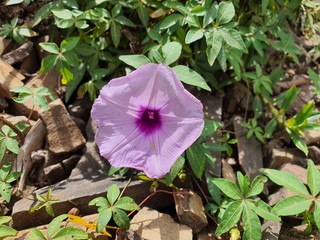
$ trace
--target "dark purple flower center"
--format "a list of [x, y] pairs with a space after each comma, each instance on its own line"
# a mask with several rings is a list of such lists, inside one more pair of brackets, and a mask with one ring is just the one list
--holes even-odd
[[142, 110], [141, 114], [142, 113], [137, 121], [137, 124], [141, 131], [148, 135], [161, 127], [161, 121], [159, 113], [159, 111], [154, 109], [147, 109], [149, 108]]

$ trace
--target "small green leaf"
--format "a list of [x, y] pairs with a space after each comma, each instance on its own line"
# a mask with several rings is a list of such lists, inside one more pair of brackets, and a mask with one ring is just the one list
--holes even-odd
[[205, 80], [203, 79], [201, 75], [200, 75], [195, 71], [185, 66], [181, 65], [178, 65], [172, 68], [176, 73], [181, 81], [187, 84], [199, 87], [206, 90], [211, 91], [211, 89], [207, 84]]
[[280, 216], [286, 216], [295, 215], [303, 212], [307, 210], [310, 206], [312, 202], [312, 200], [301, 196], [291, 196], [279, 202], [274, 206], [273, 210]]
[[170, 172], [166, 175], [165, 180], [166, 185], [170, 185], [174, 180], [177, 176], [183, 167], [185, 163], [185, 158], [181, 156], [178, 159], [175, 163], [170, 170]]
[[114, 204], [118, 198], [120, 194], [120, 190], [118, 186], [116, 184], [112, 184], [108, 189], [107, 194], [107, 198], [111, 206], [114, 205]]
[[308, 160], [307, 176], [307, 180], [308, 186], [313, 196], [317, 196], [320, 191], [320, 171], [316, 168], [314, 163], [312, 160]]
[[60, 229], [62, 221], [63, 221], [68, 217], [67, 214], [64, 214], [60, 215], [56, 217], [49, 223], [47, 229], [47, 233], [50, 240], [52, 236], [53, 237], [56, 232]]
[[54, 43], [39, 43], [40, 46], [46, 51], [50, 53], [57, 54], [59, 54], [60, 50], [58, 46]]
[[206, 35], [207, 46], [206, 51], [207, 56], [209, 65], [212, 66], [214, 63], [222, 47], [222, 43], [223, 41], [220, 32], [215, 29], [213, 29], [213, 31]]
[[242, 219], [244, 224], [244, 230], [243, 239], [258, 240], [260, 240], [262, 235], [261, 232], [261, 224], [259, 219], [256, 213], [252, 211], [248, 204], [244, 204], [243, 211], [243, 215]]
[[204, 169], [206, 157], [203, 151], [203, 149], [201, 145], [197, 144], [193, 144], [192, 146], [188, 148], [186, 152], [187, 158], [192, 170], [196, 176], [197, 177], [200, 179], [202, 176]]
[[216, 22], [220, 25], [225, 24], [231, 21], [235, 14], [235, 10], [232, 2], [221, 2], [218, 6], [217, 14], [216, 18]]
[[129, 229], [130, 225], [130, 221], [128, 216], [127, 215], [123, 210], [116, 208], [115, 207], [113, 214], [113, 219], [117, 225], [121, 228], [125, 229]]
[[137, 10], [139, 18], [144, 28], [147, 28], [149, 21], [149, 16], [147, 8], [143, 5], [144, 4], [140, 2], [139, 1]]
[[78, 228], [70, 227], [64, 227], [55, 235], [53, 239], [58, 240], [76, 239], [88, 239], [89, 235], [88, 233], [87, 233], [83, 230]]
[[19, 150], [20, 150], [18, 141], [16, 139], [12, 138], [7, 138], [5, 141], [5, 145], [7, 149], [13, 153], [18, 154], [19, 154]]
[[70, 10], [66, 9], [57, 9], [50, 11], [57, 17], [63, 19], [72, 19], [73, 16]]
[[266, 177], [258, 175], [258, 176], [255, 177], [251, 183], [251, 185], [247, 195], [247, 197], [251, 197], [259, 195], [263, 190], [264, 186], [264, 183], [266, 183], [268, 179]]
[[318, 229], [319, 231], [320, 229], [320, 199], [318, 199], [315, 203], [315, 207], [313, 213], [315, 222]]
[[142, 66], [146, 64], [151, 63], [151, 62], [145, 55], [139, 54], [135, 54], [137, 55], [123, 55], [119, 56], [119, 59], [124, 62], [128, 65], [129, 65], [137, 69]]
[[79, 42], [80, 41], [80, 37], [70, 37], [66, 39], [65, 39], [61, 42], [61, 46], [60, 44], [61, 50], [62, 52], [69, 51], [75, 48]]
[[217, 228], [215, 232], [215, 234], [219, 236], [231, 229], [239, 220], [242, 212], [243, 210], [243, 205], [241, 201], [235, 201], [230, 204], [224, 213], [220, 224]]
[[41, 231], [36, 228], [35, 228], [31, 229], [31, 230], [28, 237], [29, 237], [29, 240], [47, 240], [47, 239], [43, 234]]
[[126, 196], [124, 197], [123, 197], [117, 201], [114, 205], [114, 206], [123, 210], [130, 211], [137, 210], [141, 209], [140, 208], [135, 202], [132, 198]]
[[115, 47], [117, 48], [119, 46], [120, 40], [121, 30], [121, 26], [117, 23], [113, 21], [111, 23], [111, 35], [112, 41]]
[[201, 29], [190, 29], [187, 33], [185, 39], [185, 43], [188, 44], [192, 43], [200, 39], [204, 36], [204, 31]]
[[241, 199], [242, 198], [241, 193], [239, 189], [236, 184], [231, 181], [227, 179], [221, 178], [216, 178], [211, 181], [219, 188], [221, 192], [223, 192], [226, 196], [235, 200]]
[[7, 226], [0, 225], [0, 238], [7, 237], [13, 237], [17, 235], [18, 233], [18, 231], [14, 229]]
[[267, 176], [272, 181], [278, 185], [282, 186], [296, 193], [300, 194], [304, 196], [309, 196], [309, 192], [308, 191], [304, 185], [297, 177], [290, 173], [282, 171], [271, 169], [261, 169], [261, 172]]
[[99, 213], [97, 221], [96, 230], [97, 232], [101, 232], [109, 222], [112, 216], [112, 212], [110, 208], [103, 208]]
[[276, 222], [280, 222], [280, 218], [278, 216], [275, 212], [268, 204], [261, 200], [256, 201], [258, 202], [252, 204], [252, 208], [254, 212], [264, 219]]
[[168, 16], [161, 22], [160, 27], [161, 30], [166, 29], [173, 26], [178, 23], [182, 21], [183, 17], [184, 16], [178, 13], [174, 13]]
[[206, 137], [211, 135], [217, 131], [217, 130], [221, 125], [221, 123], [217, 121], [206, 119], [205, 118], [204, 128], [201, 135], [202, 137]]
[[48, 55], [50, 56], [46, 56], [41, 62], [41, 66], [40, 71], [42, 74], [46, 74], [47, 73], [54, 68], [56, 64], [58, 59], [57, 55]]

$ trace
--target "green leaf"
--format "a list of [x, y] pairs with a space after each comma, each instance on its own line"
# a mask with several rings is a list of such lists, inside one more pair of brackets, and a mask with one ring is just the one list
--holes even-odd
[[314, 163], [312, 160], [308, 160], [307, 176], [307, 180], [308, 186], [310, 190], [312, 195], [316, 197], [320, 191], [320, 171], [316, 168]]
[[11, 199], [11, 188], [10, 184], [4, 183], [5, 182], [0, 182], [0, 194], [5, 201], [9, 203]]
[[181, 81], [187, 84], [199, 87], [206, 90], [211, 91], [211, 89], [207, 84], [205, 80], [203, 79], [201, 75], [200, 75], [195, 71], [183, 65], [178, 65], [172, 68], [176, 73]]
[[108, 189], [107, 194], [107, 198], [111, 206], [114, 205], [114, 204], [118, 198], [120, 194], [120, 190], [118, 186], [116, 184], [112, 184]]
[[70, 227], [64, 227], [55, 235], [53, 239], [56, 240], [76, 239], [88, 239], [89, 235], [83, 230], [78, 228]]
[[16, 139], [12, 138], [7, 138], [5, 141], [5, 145], [8, 150], [16, 154], [19, 154], [19, 150], [20, 150], [18, 141]]
[[317, 200], [315, 203], [315, 207], [313, 212], [314, 218], [314, 220], [319, 231], [320, 229], [320, 200]]
[[63, 214], [61, 215], [60, 215], [54, 218], [48, 225], [47, 230], [47, 234], [49, 238], [49, 239], [54, 236], [55, 233], [60, 229], [62, 221], [63, 221], [68, 217], [67, 214]]
[[289, 216], [298, 214], [303, 212], [307, 210], [310, 206], [312, 202], [312, 200], [301, 196], [291, 196], [277, 203], [273, 208], [274, 211], [280, 216]]
[[243, 215], [242, 219], [244, 224], [243, 230], [244, 229], [243, 239], [254, 240], [260, 240], [262, 235], [261, 232], [261, 224], [259, 219], [256, 213], [254, 213], [248, 204], [244, 204], [243, 211]]
[[147, 8], [143, 5], [144, 4], [140, 2], [139, 1], [137, 10], [139, 18], [144, 28], [147, 28], [149, 20], [149, 16]]
[[205, 35], [208, 37], [206, 37], [207, 45], [206, 52], [208, 60], [209, 65], [212, 66], [214, 63], [222, 47], [222, 37], [219, 31], [215, 29], [209, 33]]
[[297, 177], [290, 173], [282, 171], [271, 169], [261, 169], [260, 171], [273, 181], [275, 183], [278, 185], [282, 186], [294, 192], [305, 196], [309, 196], [309, 193], [307, 189], [304, 185]]
[[117, 201], [114, 205], [114, 206], [123, 210], [130, 211], [137, 210], [141, 209], [140, 208], [135, 202], [132, 198], [126, 196], [124, 197], [123, 197]]
[[218, 29], [222, 37], [226, 44], [234, 48], [238, 49], [243, 52], [247, 51], [246, 50], [245, 44], [243, 42], [241, 35], [236, 30], [230, 29], [229, 30], [223, 29]]
[[66, 102], [68, 102], [69, 101], [71, 97], [74, 92], [78, 87], [83, 78], [84, 74], [85, 74], [87, 65], [83, 63], [80, 63], [77, 67], [72, 69], [73, 77], [74, 78], [73, 80], [68, 82], [66, 88]]
[[116, 48], [118, 47], [120, 42], [121, 26], [117, 23], [113, 21], [111, 23], [111, 35], [112, 41], [113, 43]]
[[99, 213], [97, 221], [96, 230], [97, 232], [101, 232], [109, 222], [112, 216], [112, 212], [110, 208], [103, 208]]
[[42, 74], [46, 74], [47, 73], [54, 68], [56, 64], [58, 59], [57, 55], [51, 55], [47, 56], [42, 60], [41, 65], [40, 71]]
[[225, 24], [231, 21], [235, 14], [235, 10], [232, 2], [221, 2], [218, 6], [216, 21], [219, 25]]
[[72, 19], [73, 16], [70, 10], [66, 9], [58, 9], [50, 11], [57, 17], [63, 19]]
[[298, 112], [294, 118], [296, 125], [299, 125], [304, 123], [308, 117], [310, 117], [314, 111], [315, 107], [315, 103], [313, 101], [304, 105], [300, 111]]
[[216, 178], [211, 181], [220, 189], [221, 193], [222, 192], [228, 197], [235, 200], [241, 199], [242, 197], [241, 193], [239, 189], [236, 184], [231, 181], [227, 179], [221, 178]]
[[0, 225], [0, 238], [7, 237], [13, 237], [17, 235], [18, 233], [18, 231], [14, 229], [7, 226]]
[[217, 130], [221, 125], [221, 123], [217, 121], [206, 119], [205, 118], [204, 128], [201, 135], [202, 137], [206, 137], [211, 135], [217, 131]]
[[62, 52], [69, 51], [75, 48], [80, 40], [80, 37], [70, 37], [68, 38], [63, 40], [60, 45], [61, 49]]
[[25, 0], [8, 0], [5, 5], [7, 6], [12, 5], [19, 4], [23, 2]]
[[204, 31], [201, 29], [190, 29], [187, 33], [185, 39], [185, 43], [188, 44], [192, 43], [202, 38], [204, 34]]
[[43, 234], [41, 231], [36, 228], [35, 228], [31, 229], [31, 230], [28, 237], [29, 237], [29, 240], [47, 240], [47, 239]]
[[160, 29], [163, 30], [173, 26], [178, 23], [182, 21], [184, 17], [182, 17], [184, 16], [178, 13], [174, 13], [168, 16], [162, 21], [160, 25]]
[[33, 16], [32, 27], [33, 27], [40, 23], [40, 22], [46, 18], [51, 14], [51, 10], [56, 9], [64, 9], [62, 1], [52, 1], [54, 2], [50, 2], [44, 5], [39, 9], [34, 17]]
[[215, 234], [219, 236], [231, 229], [239, 220], [242, 212], [243, 210], [243, 205], [241, 201], [235, 201], [230, 204], [224, 213], [221, 220], [221, 223], [217, 228], [215, 232]]
[[40, 47], [41, 47], [46, 51], [50, 53], [57, 54], [59, 54], [60, 50], [58, 46], [54, 43], [39, 43]]
[[217, 186], [213, 183], [213, 179], [207, 172], [206, 174], [206, 180], [208, 188], [208, 190], [210, 194], [210, 195], [217, 204], [220, 205], [221, 201], [221, 192]]
[[180, 156], [176, 162], [174, 164], [170, 170], [170, 171], [165, 177], [165, 182], [168, 186], [172, 183], [179, 173], [183, 167], [185, 163], [185, 158], [181, 156]]
[[237, 171], [237, 178], [239, 187], [242, 194], [242, 196], [246, 196], [248, 192], [250, 185], [250, 180], [248, 176], [244, 176], [240, 171]]
[[[68, 84], [69, 82], [73, 80], [73, 73], [68, 69], [70, 68], [64, 67], [60, 69], [59, 73], [60, 73], [62, 77], [61, 79], [61, 83], [64, 85]], [[43, 101], [40, 103], [44, 103]]]
[[190, 165], [192, 170], [196, 176], [197, 177], [200, 179], [201, 179], [204, 169], [206, 157], [203, 151], [203, 147], [201, 145], [197, 144], [193, 144], [192, 146], [188, 148], [186, 152], [187, 156], [187, 159]]
[[266, 183], [268, 179], [266, 177], [258, 175], [258, 176], [255, 177], [251, 183], [251, 184], [250, 188], [246, 197], [251, 197], [259, 195], [263, 190], [264, 186], [264, 183]]
[[117, 225], [121, 228], [126, 229], [128, 230], [130, 226], [130, 222], [129, 218], [126, 213], [122, 210], [117, 208], [115, 208], [113, 212], [113, 219]]
[[114, 19], [114, 20], [124, 26], [135, 27], [135, 25], [131, 20], [124, 16], [119, 16]]
[[119, 56], [119, 59], [124, 62], [128, 65], [129, 65], [135, 68], [136, 69], [146, 64], [151, 63], [151, 62], [145, 55], [139, 54], [135, 54], [137, 55], [123, 55]]
[[302, 151], [303, 151], [306, 156], [308, 155], [308, 148], [303, 138], [298, 135], [299, 134], [290, 130], [292, 129], [286, 128], [287, 133], [288, 133], [296, 147]]
[[254, 212], [264, 219], [276, 222], [280, 222], [280, 218], [278, 216], [275, 212], [268, 204], [261, 200], [258, 200], [258, 201], [252, 204], [252, 208]]
[[164, 62], [162, 62], [166, 65], [169, 65], [173, 63], [178, 60], [181, 54], [182, 49], [182, 45], [178, 42], [167, 42], [162, 48], [162, 54], [164, 58]]

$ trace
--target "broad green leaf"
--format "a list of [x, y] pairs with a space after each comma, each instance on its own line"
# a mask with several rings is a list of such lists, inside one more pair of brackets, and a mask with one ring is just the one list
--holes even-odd
[[254, 213], [248, 204], [244, 204], [243, 209], [243, 216], [242, 218], [244, 226], [243, 229], [244, 227], [243, 239], [246, 240], [260, 240], [262, 235], [261, 232], [261, 224], [259, 219], [256, 213]]
[[103, 208], [99, 213], [97, 221], [96, 230], [97, 232], [101, 232], [109, 222], [112, 216], [112, 210], [109, 208]]
[[50, 56], [46, 56], [41, 62], [41, 66], [40, 71], [42, 74], [46, 74], [47, 73], [54, 68], [56, 64], [58, 59], [57, 55], [48, 55]]
[[221, 2], [218, 7], [216, 21], [219, 25], [225, 24], [231, 21], [235, 14], [235, 10], [232, 2]]
[[72, 52], [65, 52], [67, 53], [63, 53], [62, 58], [61, 57], [62, 61], [63, 61], [68, 65], [73, 66], [77, 66], [79, 62], [79, 61], [76, 54]]
[[192, 43], [200, 39], [204, 36], [204, 32], [203, 29], [190, 29], [187, 33], [185, 39], [185, 43], [188, 44]]
[[66, 9], [55, 9], [57, 10], [52, 10], [52, 13], [57, 17], [63, 19], [71, 19], [73, 16], [70, 10]]
[[314, 111], [315, 107], [315, 103], [313, 101], [304, 105], [300, 111], [298, 112], [294, 118], [295, 121], [297, 125], [299, 125], [305, 122], [307, 118], [311, 116]]
[[176, 162], [175, 163], [170, 170], [170, 171], [165, 177], [165, 181], [166, 185], [170, 185], [174, 180], [177, 176], [183, 167], [185, 163], [185, 158], [181, 156], [180, 156]]
[[273, 208], [274, 211], [280, 216], [286, 216], [295, 215], [303, 212], [307, 210], [310, 206], [313, 200], [299, 196], [291, 196], [277, 203]]
[[132, 198], [125, 196], [121, 198], [114, 204], [114, 207], [119, 208], [123, 210], [130, 211], [137, 210], [141, 209], [140, 208], [135, 202]]
[[5, 201], [9, 203], [11, 199], [11, 188], [10, 184], [4, 183], [5, 182], [0, 182], [0, 194]]
[[0, 225], [4, 224], [5, 223], [9, 222], [13, 219], [11, 217], [7, 216], [0, 216]]
[[210, 9], [206, 11], [206, 12], [204, 16], [203, 22], [203, 26], [204, 28], [208, 25], [213, 22], [213, 21], [216, 17], [217, 9], [218, 8], [217, 4], [213, 3], [210, 7]]
[[16, 180], [21, 176], [22, 172], [14, 172], [10, 173], [6, 178], [5, 181], [8, 183], [10, 183]]
[[304, 185], [297, 177], [290, 173], [282, 171], [271, 169], [261, 169], [261, 172], [267, 176], [272, 181], [278, 185], [285, 187], [294, 192], [305, 196], [309, 196], [309, 193], [307, 189]]
[[17, 235], [18, 233], [18, 231], [14, 229], [7, 226], [0, 225], [0, 238], [7, 237], [13, 237]]
[[313, 213], [315, 222], [318, 229], [319, 231], [320, 229], [320, 199], [318, 199], [315, 203], [315, 207]]
[[19, 154], [19, 150], [20, 150], [18, 141], [16, 139], [12, 138], [7, 138], [5, 141], [5, 145], [8, 150], [16, 154]]
[[135, 27], [135, 25], [131, 20], [124, 16], [119, 16], [117, 17], [113, 20], [119, 23], [124, 26]]
[[163, 29], [166, 29], [173, 26], [178, 23], [184, 18], [183, 15], [182, 15], [178, 13], [174, 13], [168, 16], [161, 22], [160, 27], [161, 31]]
[[218, 57], [217, 55], [217, 59], [220, 65], [222, 70], [224, 71], [222, 72], [226, 72], [227, 68], [227, 61], [226, 63], [227, 59], [226, 52], [224, 47], [222, 47], [219, 52]]
[[217, 130], [221, 125], [221, 123], [217, 121], [206, 119], [205, 120], [204, 127], [201, 135], [202, 137], [206, 137], [211, 135], [217, 131]]
[[80, 37], [70, 37], [66, 39], [65, 39], [61, 42], [61, 46], [60, 44], [61, 50], [62, 52], [69, 51], [75, 48], [79, 42], [80, 41]]
[[258, 176], [255, 177], [251, 183], [251, 184], [250, 188], [246, 197], [251, 197], [259, 195], [263, 190], [264, 186], [264, 183], [266, 183], [268, 179], [266, 177], [258, 175]]
[[50, 239], [56, 232], [60, 229], [62, 221], [63, 221], [68, 218], [67, 214], [64, 214], [60, 215], [54, 218], [49, 224], [47, 228], [47, 233]]
[[316, 168], [314, 163], [312, 160], [308, 160], [307, 176], [307, 180], [308, 186], [313, 196], [317, 196], [320, 191], [320, 171]]
[[111, 206], [114, 205], [114, 204], [118, 198], [120, 194], [120, 190], [118, 186], [116, 184], [112, 184], [108, 189], [107, 194], [107, 198]]
[[130, 221], [129, 218], [126, 213], [122, 210], [118, 208], [115, 208], [113, 212], [113, 219], [115, 222], [120, 228], [129, 229], [130, 225]]
[[186, 152], [187, 158], [192, 170], [196, 176], [197, 177], [200, 179], [202, 176], [204, 169], [206, 157], [203, 151], [203, 149], [201, 145], [197, 144], [193, 144], [190, 148], [188, 148]]
[[13, 5], [22, 3], [24, 0], [8, 0], [5, 5], [10, 6], [8, 5]]
[[145, 55], [139, 54], [135, 54], [137, 55], [123, 55], [119, 56], [119, 59], [124, 62], [128, 65], [129, 65], [135, 68], [136, 69], [146, 64], [151, 63], [151, 62]]
[[88, 239], [88, 233], [87, 233], [83, 230], [78, 228], [70, 227], [64, 227], [55, 235], [53, 239], [56, 240], [76, 239]]
[[31, 229], [31, 230], [28, 236], [29, 238], [29, 240], [47, 240], [47, 239], [43, 234], [41, 231], [36, 228], [35, 228]]
[[242, 198], [241, 193], [239, 189], [236, 184], [231, 181], [227, 179], [221, 178], [216, 178], [211, 181], [219, 188], [221, 192], [223, 192], [226, 196], [235, 200], [241, 199]]
[[299, 91], [295, 85], [292, 87], [287, 91], [282, 94], [284, 95], [280, 95], [283, 97], [283, 100], [281, 104], [280, 105], [284, 112], [286, 112], [294, 101], [298, 95]]
[[170, 42], [165, 44], [162, 48], [162, 54], [164, 58], [164, 62], [162, 62], [166, 65], [169, 65], [173, 63], [178, 60], [181, 54], [182, 49], [182, 45], [178, 42], [173, 41], [175, 42]]
[[291, 129], [287, 128], [286, 129], [287, 132], [291, 138], [293, 142], [299, 150], [300, 149], [307, 157], [308, 153], [308, 148], [303, 138], [299, 136], [296, 132], [291, 131]]
[[[236, 31], [239, 34], [236, 30], [228, 29], [230, 30], [222, 29], [218, 29], [218, 30], [226, 44], [232, 47], [240, 50], [243, 51], [245, 50], [244, 45], [244, 43], [239, 41], [239, 37], [238, 35], [236, 35]], [[232, 35], [238, 36], [237, 37], [238, 39], [237, 39]], [[241, 39], [242, 41], [242, 39], [240, 36]]]
[[86, 71], [86, 67], [87, 65], [83, 63], [79, 63], [79, 65], [75, 68], [72, 69], [73, 77], [74, 78], [73, 80], [68, 82], [66, 88], [66, 101], [67, 103], [70, 99], [75, 90], [77, 89]]
[[21, 87], [15, 87], [10, 89], [11, 92], [18, 93], [26, 93], [30, 95], [34, 94], [33, 93], [32, 91], [29, 87], [23, 86], [19, 86]]
[[39, 43], [40, 46], [46, 51], [50, 53], [57, 54], [59, 54], [60, 50], [58, 46], [54, 43]]
[[214, 184], [212, 180], [214, 179], [207, 173], [205, 175], [209, 193], [210, 193], [210, 195], [217, 204], [220, 205], [221, 201], [221, 192], [218, 187]]
[[252, 208], [253, 211], [261, 217], [266, 220], [274, 221], [275, 222], [279, 222], [280, 220], [280, 219], [273, 209], [266, 203], [264, 201], [260, 200], [258, 200], [258, 201], [251, 204]]
[[244, 176], [240, 171], [237, 171], [237, 178], [239, 187], [241, 192], [243, 196], [246, 196], [248, 192], [250, 185], [250, 180], [248, 176]]
[[236, 201], [232, 203], [231, 203], [226, 210], [223, 215], [221, 221], [220, 225], [217, 228], [215, 232], [215, 234], [219, 236], [228, 231], [239, 221], [243, 209], [243, 205], [241, 201]]
[[207, 84], [205, 80], [203, 79], [201, 75], [200, 75], [195, 71], [183, 65], [178, 65], [172, 68], [176, 73], [181, 81], [187, 84], [199, 87], [206, 90], [211, 91], [211, 89]]
[[144, 28], [147, 28], [149, 21], [149, 16], [147, 8], [146, 8], [141, 1], [140, 3], [139, 1], [137, 10], [139, 18]]
[[112, 41], [115, 47], [117, 48], [119, 46], [120, 40], [121, 30], [121, 26], [117, 23], [114, 21], [112, 21], [111, 24], [111, 35]]

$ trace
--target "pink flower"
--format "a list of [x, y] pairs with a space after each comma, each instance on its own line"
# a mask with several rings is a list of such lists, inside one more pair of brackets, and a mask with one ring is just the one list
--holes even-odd
[[185, 89], [175, 73], [171, 68], [161, 64], [146, 64], [126, 76], [111, 80], [107, 85], [103, 87], [98, 98], [94, 102], [91, 113], [93, 120], [98, 125], [98, 130], [95, 138], [101, 154], [104, 157], [115, 167], [126, 167], [133, 168], [144, 171], [149, 178], [161, 178], [167, 173], [179, 157], [201, 134], [204, 124], [204, 120], [203, 107], [200, 101], [197, 99]]

